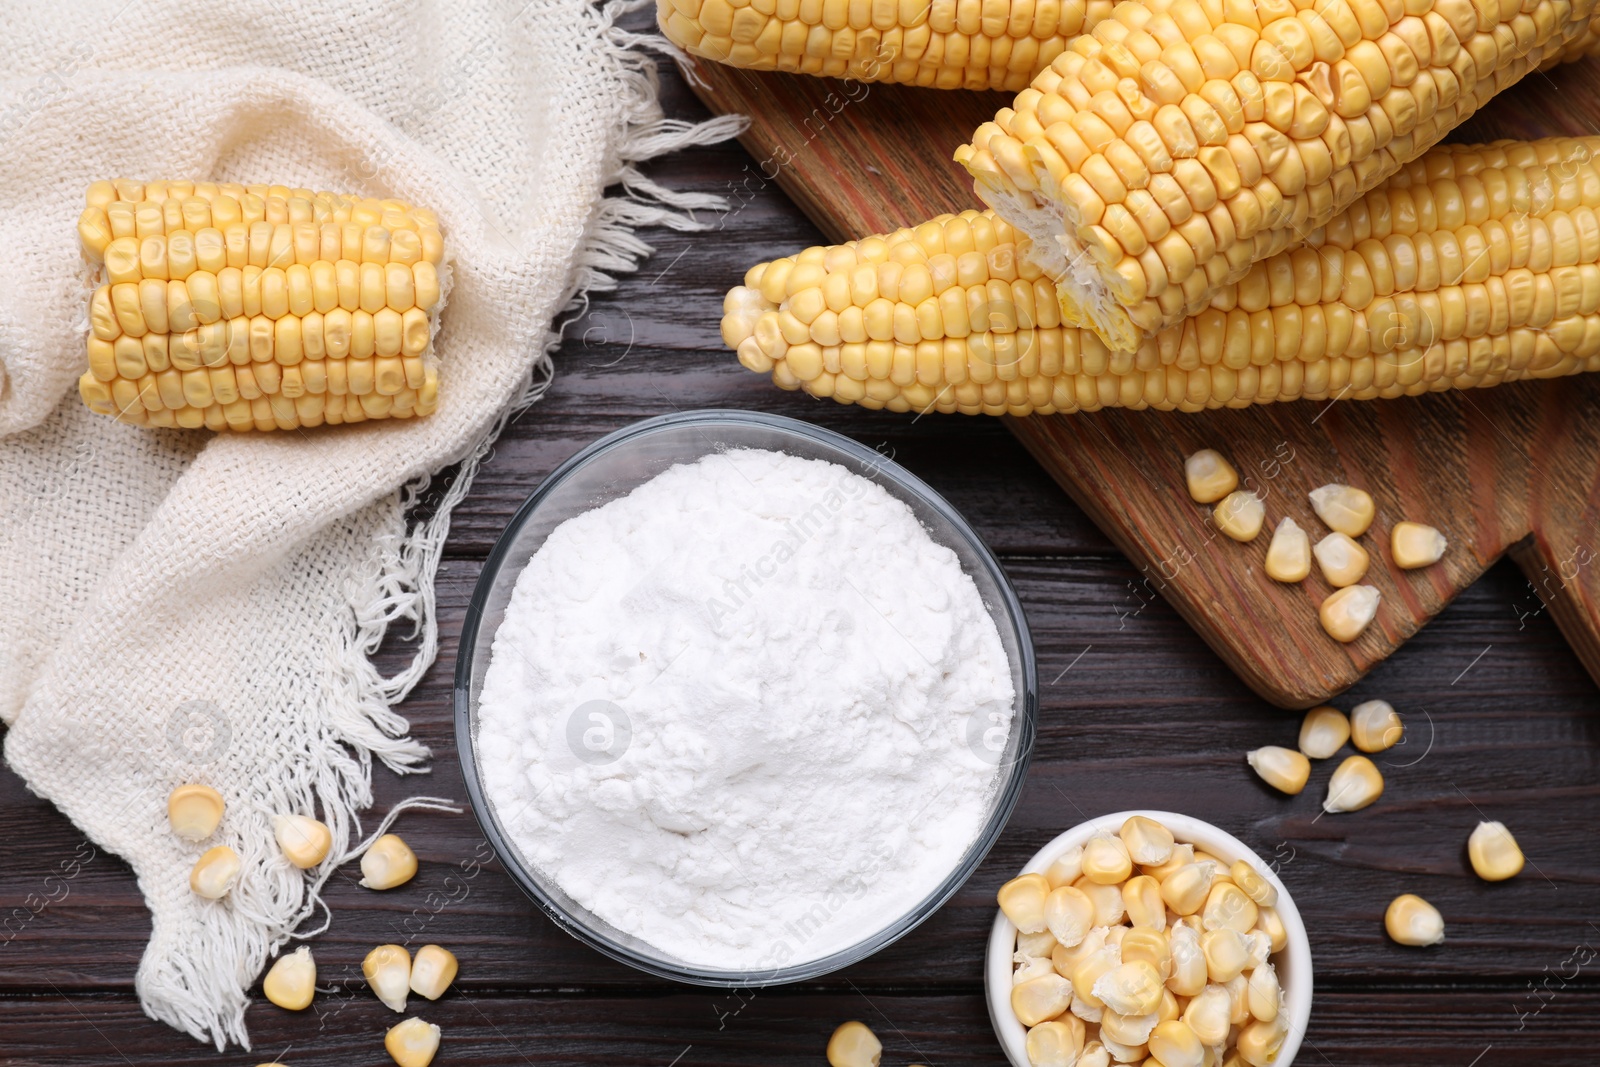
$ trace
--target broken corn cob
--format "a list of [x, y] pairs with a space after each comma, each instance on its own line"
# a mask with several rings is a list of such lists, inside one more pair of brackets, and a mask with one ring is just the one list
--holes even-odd
[[1281, 0], [1127, 0], [1059, 57], [957, 153], [982, 200], [1035, 240], [1029, 253], [1059, 283], [1066, 324], [1089, 326], [1115, 351], [1133, 351], [1144, 338], [1208, 307], [1224, 286], [1243, 277], [1252, 265], [1297, 243], [1428, 148], [1490, 98], [1539, 65], [1591, 50], [1592, 1], [1323, 0], [1311, 6]]
[[433, 314], [441, 298], [442, 237], [434, 213], [394, 200], [370, 200], [278, 186], [182, 181], [99, 181], [90, 186], [78, 229], [84, 255], [103, 277], [89, 304], [88, 370], [79, 380], [80, 395], [91, 409], [137, 425], [243, 431], [285, 429], [427, 415], [436, 408], [438, 381], [431, 345]]
[[942, 88], [1021, 90], [1063, 50], [1072, 37], [1090, 30], [1112, 12], [1110, 0], [928, 0], [659, 0], [658, 23], [669, 40], [692, 54], [751, 70], [795, 72], [873, 82], [890, 82]]
[[778, 386], [875, 408], [1016, 415], [1121, 407], [1196, 410], [1280, 400], [1390, 397], [1600, 369], [1600, 138], [1436, 147], [1312, 234], [1305, 246], [1256, 264], [1243, 278], [1220, 288], [1204, 310], [1126, 353], [1113, 352], [1092, 332], [1062, 322], [1058, 289], [1024, 253], [1027, 239], [989, 212], [942, 216], [919, 226], [758, 265], [726, 296], [722, 335], [748, 369], [770, 374]]

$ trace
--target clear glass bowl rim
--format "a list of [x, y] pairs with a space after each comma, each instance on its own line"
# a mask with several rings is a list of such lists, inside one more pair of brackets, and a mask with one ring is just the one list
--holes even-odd
[[[721, 988], [750, 988], [807, 981], [865, 959], [898, 940], [936, 912], [975, 872], [1006, 826], [1025, 785], [1036, 733], [1039, 698], [1036, 659], [1027, 621], [1014, 587], [990, 549], [966, 521], [939, 493], [894, 461], [844, 435], [789, 417], [734, 409], [698, 409], [639, 420], [589, 444], [553, 470], [517, 510], [487, 556], [466, 611], [459, 642], [453, 689], [455, 739], [465, 787], [473, 814], [499, 863], [512, 880], [561, 929], [604, 955], [646, 973], [687, 984]], [[471, 682], [475, 650], [485, 607], [521, 529], [547, 497], [568, 477], [598, 456], [669, 427], [731, 425], [758, 427], [796, 435], [836, 450], [872, 469], [904, 495], [914, 496], [941, 515], [986, 565], [1001, 599], [1000, 612], [1015, 628], [1023, 686], [1013, 719], [1019, 740], [1016, 759], [1005, 768], [989, 818], [954, 870], [928, 896], [894, 922], [845, 950], [803, 963], [756, 972], [673, 964], [643, 955], [599, 932], [547, 894], [502, 831], [484, 794], [478, 771], [472, 733]]]

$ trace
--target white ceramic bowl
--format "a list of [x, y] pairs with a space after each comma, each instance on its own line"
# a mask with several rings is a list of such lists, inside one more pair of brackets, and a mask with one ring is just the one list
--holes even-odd
[[[1299, 1049], [1310, 1017], [1312, 998], [1312, 962], [1304, 923], [1286, 887], [1253, 850], [1231, 835], [1213, 825], [1193, 817], [1165, 811], [1128, 810], [1088, 820], [1059, 835], [1032, 857], [1019, 873], [1042, 873], [1057, 856], [1086, 842], [1093, 834], [1103, 831], [1115, 834], [1129, 817], [1140, 815], [1157, 821], [1169, 828], [1180, 843], [1189, 843], [1225, 861], [1250, 860], [1279, 893], [1276, 908], [1288, 935], [1287, 946], [1273, 958], [1284, 995], [1290, 1027], [1274, 1067], [1290, 1067]], [[1026, 1030], [1013, 1013], [1010, 1004], [1016, 933], [1014, 926], [998, 908], [986, 955], [985, 981], [988, 1010], [999, 1041], [1012, 1067], [1031, 1067], [1025, 1052]]]

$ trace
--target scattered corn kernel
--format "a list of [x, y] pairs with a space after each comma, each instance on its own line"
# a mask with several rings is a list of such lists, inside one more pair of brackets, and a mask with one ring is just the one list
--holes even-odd
[[1253, 902], [1262, 907], [1273, 907], [1277, 900], [1277, 889], [1247, 861], [1241, 859], [1232, 864], [1229, 870], [1229, 875], [1233, 881]]
[[831, 1067], [877, 1067], [881, 1057], [882, 1045], [871, 1029], [861, 1022], [852, 1020], [841, 1024], [831, 1035], [826, 1050], [826, 1058]]
[[329, 853], [332, 843], [331, 830], [319, 820], [304, 815], [276, 815], [273, 820], [274, 837], [285, 856], [295, 867], [308, 869], [322, 862]]
[[225, 804], [222, 796], [211, 786], [200, 784], [186, 784], [176, 787], [169, 796], [168, 803], [169, 824], [176, 835], [188, 841], [200, 841], [214, 832], [223, 817]]
[[1426, 946], [1441, 943], [1444, 939], [1444, 923], [1440, 912], [1426, 901], [1413, 894], [1402, 894], [1394, 899], [1385, 912], [1385, 928], [1391, 939], [1400, 944], [1411, 946]]
[[1035, 1067], [1074, 1067], [1083, 1048], [1085, 1029], [1083, 1021], [1073, 1016], [1067, 1016], [1060, 1020], [1046, 1021], [1035, 1026], [1027, 1032], [1025, 1049], [1029, 1062]]
[[1381, 597], [1379, 590], [1371, 585], [1352, 585], [1337, 590], [1323, 601], [1319, 609], [1319, 617], [1324, 630], [1341, 643], [1349, 643], [1357, 639], [1375, 617]]
[[1506, 880], [1516, 875], [1523, 869], [1525, 858], [1513, 836], [1503, 823], [1496, 821], [1481, 821], [1469, 836], [1468, 852], [1472, 867], [1481, 879], [1492, 882]]
[[1364, 755], [1352, 755], [1342, 762], [1329, 780], [1328, 794], [1323, 804], [1323, 811], [1330, 813], [1348, 812], [1363, 809], [1381, 797], [1384, 787], [1383, 777], [1374, 763]]
[[[1027, 1027], [1060, 1016], [1070, 1006], [1076, 982], [1070, 982], [1059, 974], [1052, 974], [1014, 986], [1011, 996], [1011, 1006], [1018, 1019]], [[832, 1056], [832, 1042], [830, 1042], [830, 1062], [837, 1063]]]
[[1193, 501], [1203, 504], [1215, 503], [1234, 491], [1239, 486], [1239, 479], [1234, 467], [1218, 452], [1211, 449], [1203, 449], [1189, 456], [1185, 462], [1185, 472], [1188, 491]]
[[1351, 712], [1351, 738], [1356, 748], [1368, 754], [1386, 750], [1399, 742], [1403, 734], [1402, 722], [1392, 705], [1382, 700], [1371, 700], [1358, 705]]
[[363, 974], [370, 987], [381, 1002], [395, 1012], [404, 1012], [411, 978], [411, 958], [406, 949], [401, 945], [389, 944], [375, 947], [365, 958], [362, 965]]
[[411, 991], [430, 1000], [438, 1000], [455, 979], [459, 968], [457, 956], [438, 945], [428, 944], [418, 950], [411, 964], [409, 986]]
[[240, 857], [230, 846], [217, 846], [202, 854], [192, 868], [189, 881], [192, 891], [206, 899], [219, 900], [229, 892], [237, 880], [241, 867]]
[[1298, 745], [1300, 752], [1313, 759], [1326, 759], [1335, 754], [1349, 738], [1351, 730], [1349, 721], [1338, 709], [1324, 705], [1309, 710], [1302, 721]]
[[1007, 882], [998, 891], [997, 898], [1000, 909], [1022, 933], [1037, 933], [1046, 929], [1046, 900], [1051, 891], [1050, 883], [1043, 875], [1032, 873], [1022, 875]]
[[1369, 529], [1375, 517], [1375, 505], [1372, 496], [1363, 490], [1346, 485], [1332, 483], [1313, 490], [1308, 494], [1313, 510], [1329, 529], [1354, 537], [1359, 537]]
[[1309, 536], [1291, 517], [1283, 517], [1275, 529], [1265, 557], [1264, 569], [1270, 578], [1283, 583], [1298, 583], [1310, 575], [1312, 556]]
[[441, 1036], [440, 1028], [419, 1018], [408, 1018], [388, 1030], [385, 1039], [385, 1048], [399, 1067], [428, 1067], [438, 1050]]
[[317, 970], [309, 947], [301, 946], [295, 952], [278, 957], [263, 980], [263, 992], [271, 1003], [288, 1010], [299, 1011], [309, 1006], [313, 998]]
[[1313, 554], [1326, 581], [1338, 589], [1353, 585], [1365, 576], [1370, 566], [1370, 557], [1366, 550], [1345, 533], [1336, 531], [1322, 538], [1314, 547]]
[[1175, 844], [1173, 833], [1157, 821], [1142, 816], [1131, 816], [1120, 828], [1119, 835], [1132, 862], [1145, 867], [1163, 864], [1171, 857]]
[[1099, 884], [1106, 885], [1118, 884], [1128, 878], [1132, 871], [1132, 862], [1127, 848], [1119, 837], [1104, 832], [1094, 834], [1084, 846], [1083, 863], [1084, 876]]
[[1431, 565], [1440, 561], [1448, 546], [1448, 541], [1440, 531], [1424, 524], [1402, 521], [1393, 528], [1391, 536], [1391, 548], [1395, 564], [1403, 569], [1415, 569]]
[[1249, 491], [1239, 490], [1231, 493], [1215, 506], [1213, 513], [1214, 524], [1229, 538], [1242, 543], [1250, 542], [1260, 534], [1265, 518], [1265, 509], [1261, 498]]
[[1247, 753], [1247, 761], [1263, 781], [1283, 793], [1295, 795], [1302, 791], [1307, 783], [1310, 771], [1309, 760], [1302, 753], [1279, 746], [1265, 746]]
[[386, 890], [399, 886], [410, 880], [417, 873], [417, 857], [411, 849], [397, 834], [384, 834], [363, 854], [360, 864], [363, 877], [358, 884], [369, 889]]

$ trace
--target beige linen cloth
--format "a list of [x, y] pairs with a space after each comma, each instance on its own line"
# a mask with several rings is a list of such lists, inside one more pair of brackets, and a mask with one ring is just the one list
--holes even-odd
[[[630, 232], [638, 224], [694, 225], [682, 209], [716, 207], [714, 197], [674, 195], [641, 178], [632, 164], [661, 152], [735, 133], [730, 119], [697, 126], [662, 118], [642, 41], [613, 25], [620, 9], [574, 0], [389, 0], [235, 0], [231, 2], [75, 2], [0, 6], [8, 47], [0, 88], [0, 416], [0, 706], [8, 764], [98, 843], [130, 862], [153, 916], [153, 934], [136, 979], [146, 1012], [205, 1041], [245, 1043], [246, 990], [294, 929], [311, 916], [326, 869], [303, 875], [284, 861], [271, 837], [271, 812], [316, 812], [345, 843], [370, 799], [372, 757], [397, 770], [421, 769], [427, 753], [393, 709], [435, 657], [432, 581], [450, 510], [506, 414], [548, 382], [552, 322], [569, 303], [649, 252]], [[441, 370], [440, 410], [427, 419], [241, 437], [128, 428], [82, 409], [73, 383], [85, 364], [86, 297], [74, 226], [90, 181], [110, 177], [266, 182], [405, 199], [438, 211], [454, 277], [436, 341]], [[176, 840], [166, 825], [165, 796], [186, 780], [213, 784], [229, 805], [222, 829], [202, 846]], [[238, 849], [245, 873], [228, 899], [209, 902], [190, 893], [186, 873], [204, 847], [219, 842]], [[406, 506], [430, 474], [461, 460], [467, 465], [433, 520], [408, 523]], [[421, 635], [414, 663], [384, 678], [367, 659], [394, 625]]]

